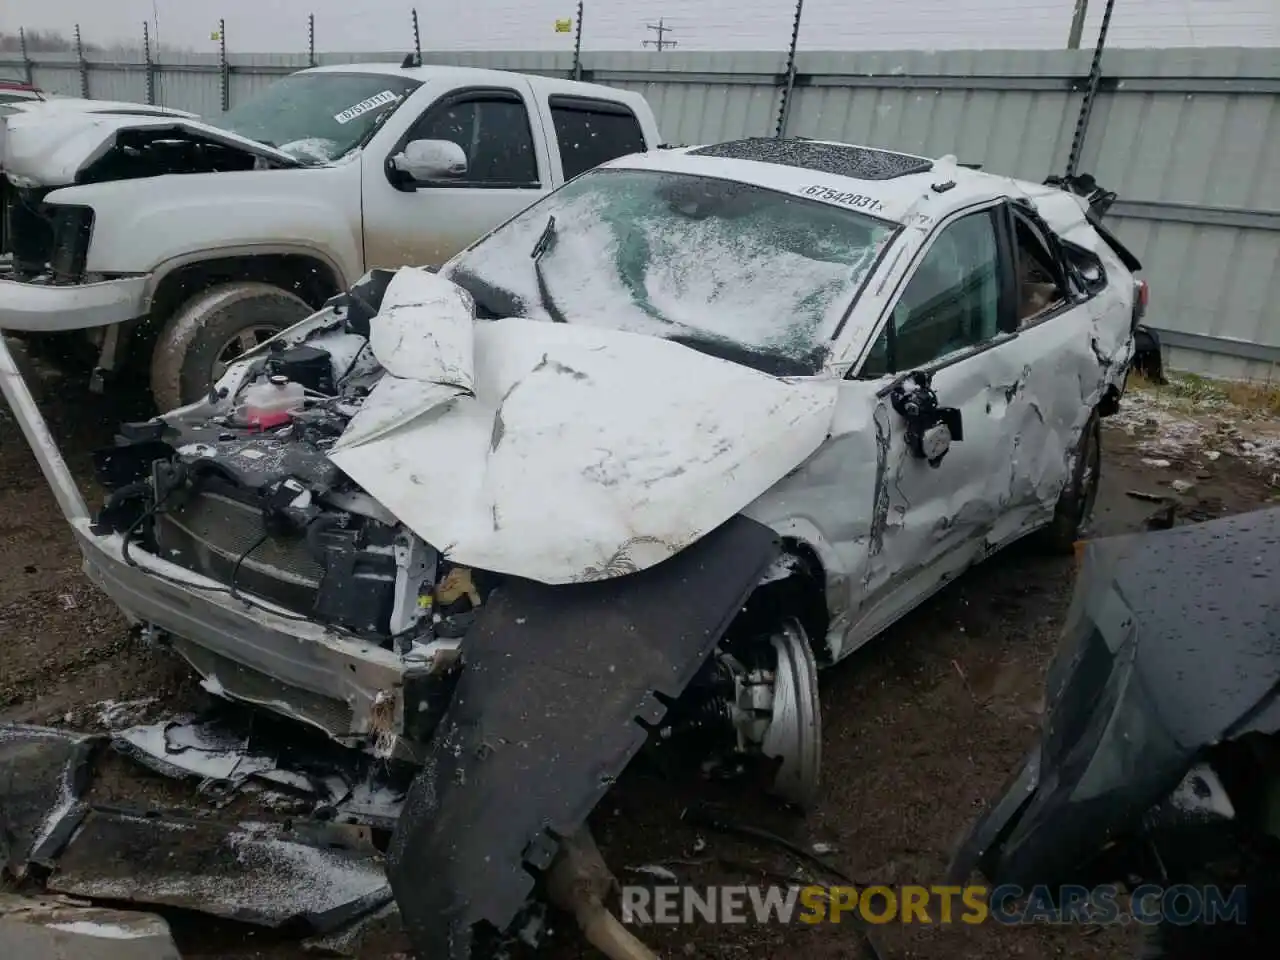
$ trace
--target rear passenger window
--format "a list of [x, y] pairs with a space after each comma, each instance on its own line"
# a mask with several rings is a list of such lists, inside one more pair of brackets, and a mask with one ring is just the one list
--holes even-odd
[[641, 126], [634, 114], [626, 106], [605, 101], [567, 97], [551, 97], [550, 106], [566, 181], [616, 157], [647, 150]]

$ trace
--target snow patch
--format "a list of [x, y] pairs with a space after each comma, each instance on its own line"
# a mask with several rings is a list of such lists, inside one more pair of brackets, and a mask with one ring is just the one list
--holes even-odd
[[1186, 399], [1146, 390], [1132, 390], [1126, 393], [1120, 408], [1109, 420], [1110, 424], [1124, 430], [1129, 436], [1141, 437], [1136, 448], [1152, 460], [1166, 461], [1193, 457], [1216, 460], [1223, 455], [1235, 456], [1265, 467], [1280, 466], [1280, 425], [1269, 419], [1259, 419], [1256, 413], [1216, 400], [1198, 401], [1189, 405]]
[[168, 931], [160, 921], [149, 920], [144, 924], [132, 928], [115, 924], [86, 921], [72, 921], [46, 924], [46, 928], [103, 939], [113, 939], [120, 940], [139, 939], [165, 935]]

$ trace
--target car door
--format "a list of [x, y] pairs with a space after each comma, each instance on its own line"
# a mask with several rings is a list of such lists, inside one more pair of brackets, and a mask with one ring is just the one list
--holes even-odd
[[[1035, 422], [1023, 427], [1024, 436], [1018, 448], [1019, 468], [1012, 480], [1011, 500], [1027, 505], [1021, 524], [1034, 526], [1051, 518], [1056, 500], [1067, 481], [1073, 452], [1100, 396], [1107, 351], [1097, 342], [1095, 324], [1105, 310], [1117, 310], [1121, 314], [1109, 327], [1124, 328], [1128, 301], [1099, 296], [1108, 286], [1102, 264], [1085, 250], [1074, 251], [1095, 279], [1069, 276], [1068, 257], [1061, 243], [1028, 203], [1012, 202], [1006, 210], [1016, 288], [1017, 352], [1023, 364], [1016, 388], [1026, 404], [1021, 415], [1034, 414]], [[1016, 515], [1006, 519], [1006, 535], [1017, 535]]]
[[[530, 90], [513, 87], [477, 87], [451, 91], [428, 106], [389, 150], [366, 151], [362, 163], [364, 241], [366, 269], [418, 265], [438, 265], [549, 192], [554, 181], [541, 119]], [[399, 178], [390, 168], [389, 160], [413, 140], [448, 140], [461, 147], [468, 161], [464, 176], [438, 181], [420, 182]]]
[[[1023, 447], [1038, 448], [1040, 431], [1025, 394], [1018, 389], [1027, 357], [1017, 348], [1014, 274], [1004, 202], [996, 202], [958, 212], [940, 223], [918, 252], [889, 306], [882, 328], [856, 376], [878, 381], [884, 467], [877, 492], [878, 504], [866, 571], [850, 596], [855, 644], [887, 626], [960, 571], [987, 553], [991, 533], [1003, 523], [1007, 513], [1021, 509], [1015, 480]], [[934, 465], [911, 443], [911, 421], [895, 403], [894, 388], [911, 382], [921, 374], [940, 407], [958, 411], [961, 435]]]

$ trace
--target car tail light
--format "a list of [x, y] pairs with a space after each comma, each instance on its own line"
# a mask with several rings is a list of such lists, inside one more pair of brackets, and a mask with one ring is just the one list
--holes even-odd
[[1149, 300], [1149, 286], [1145, 280], [1135, 280], [1134, 286], [1135, 294], [1134, 300], [1132, 325], [1135, 330], [1145, 316], [1146, 311]]

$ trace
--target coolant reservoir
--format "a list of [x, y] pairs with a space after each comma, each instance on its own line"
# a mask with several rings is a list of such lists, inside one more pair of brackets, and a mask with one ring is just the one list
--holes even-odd
[[257, 382], [246, 388], [243, 395], [242, 418], [248, 425], [266, 429], [288, 423], [292, 413], [302, 407], [304, 398], [304, 387], [299, 383], [291, 381], [285, 376], [277, 375], [271, 377], [268, 382]]

